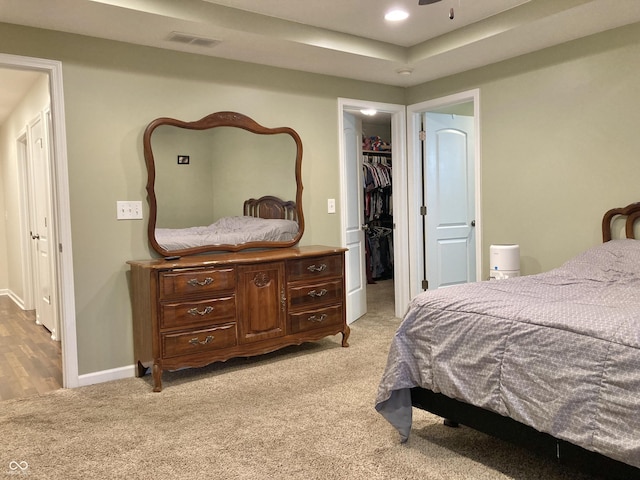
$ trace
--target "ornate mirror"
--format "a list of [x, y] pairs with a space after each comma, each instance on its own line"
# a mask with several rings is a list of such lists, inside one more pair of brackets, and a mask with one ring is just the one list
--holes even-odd
[[217, 112], [196, 121], [188, 122], [170, 118], [159, 118], [148, 124], [143, 137], [144, 155], [148, 173], [147, 190], [150, 208], [148, 227], [149, 242], [154, 250], [164, 256], [179, 256], [217, 251], [237, 251], [248, 248], [291, 247], [301, 239], [304, 229], [301, 174], [302, 144], [299, 135], [289, 127], [270, 128], [264, 127], [245, 115], [233, 112]]

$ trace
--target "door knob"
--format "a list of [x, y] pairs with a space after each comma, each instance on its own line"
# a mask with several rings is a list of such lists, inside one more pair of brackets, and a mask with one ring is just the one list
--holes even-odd
[[471, 223], [471, 227], [475, 227], [476, 223], [475, 220], [472, 220]]

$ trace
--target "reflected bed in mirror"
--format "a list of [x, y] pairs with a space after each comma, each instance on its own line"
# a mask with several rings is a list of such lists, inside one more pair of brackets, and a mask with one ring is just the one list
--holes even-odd
[[241, 114], [233, 112], [217, 112], [192, 123], [170, 118], [159, 118], [149, 124], [143, 138], [144, 154], [148, 172], [147, 189], [150, 207], [148, 228], [149, 242], [154, 250], [164, 256], [185, 255], [217, 251], [236, 251], [249, 248], [291, 247], [299, 241], [305, 229], [301, 201], [302, 190], [301, 175], [302, 145], [299, 135], [289, 127], [268, 128]]
[[[275, 197], [270, 196], [257, 199], [250, 199], [245, 201], [244, 216], [226, 216], [220, 218], [210, 225], [181, 228], [155, 228], [155, 235], [157, 243], [166, 251], [175, 252], [181, 250], [197, 247], [207, 247], [223, 245], [245, 245], [252, 242], [289, 242], [294, 240], [299, 232], [299, 227], [295, 213], [295, 203], [291, 201], [285, 202]], [[283, 206], [289, 205], [289, 214]]]

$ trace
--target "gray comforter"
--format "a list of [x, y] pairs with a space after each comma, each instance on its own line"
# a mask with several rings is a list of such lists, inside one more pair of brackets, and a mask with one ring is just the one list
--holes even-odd
[[426, 292], [414, 299], [392, 342], [386, 368], [379, 387], [375, 408], [398, 429], [403, 440], [407, 440], [411, 427], [411, 403], [408, 389], [417, 386], [496, 412], [564, 440], [640, 468], [640, 240], [613, 240], [589, 250], [558, 268], [543, 274], [469, 284]]

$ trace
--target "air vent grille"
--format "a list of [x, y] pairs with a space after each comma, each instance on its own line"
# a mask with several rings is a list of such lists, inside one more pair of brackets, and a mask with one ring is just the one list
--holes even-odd
[[220, 43], [220, 40], [213, 39], [186, 33], [173, 32], [169, 35], [168, 40], [173, 42], [210, 48]]

